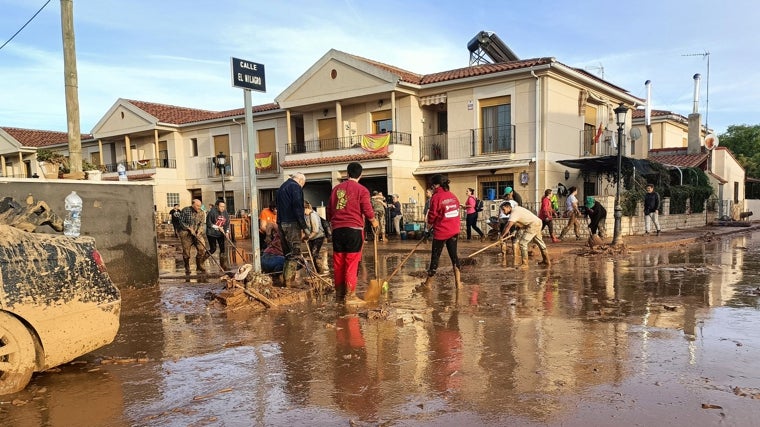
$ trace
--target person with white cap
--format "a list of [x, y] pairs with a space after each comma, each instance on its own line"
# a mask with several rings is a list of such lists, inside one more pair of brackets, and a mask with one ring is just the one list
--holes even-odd
[[500, 208], [503, 213], [508, 216], [508, 221], [505, 228], [503, 236], [508, 234], [513, 227], [519, 227], [523, 229], [519, 241], [520, 254], [522, 258], [520, 268], [524, 269], [528, 269], [528, 244], [532, 242], [538, 246], [541, 252], [542, 258], [541, 264], [549, 267], [551, 263], [548, 256], [547, 247], [541, 236], [541, 231], [542, 221], [534, 214], [530, 211], [522, 207], [516, 205], [516, 201], [508, 201], [501, 204]]

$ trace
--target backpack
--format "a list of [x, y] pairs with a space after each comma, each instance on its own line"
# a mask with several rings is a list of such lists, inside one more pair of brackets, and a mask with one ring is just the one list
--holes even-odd
[[478, 212], [482, 212], [484, 209], [484, 204], [483, 200], [479, 199], [476, 199], [475, 204], [475, 211]]
[[320, 216], [320, 219], [321, 225], [323, 229], [325, 238], [330, 238], [331, 236], [331, 227], [329, 222], [325, 219]]

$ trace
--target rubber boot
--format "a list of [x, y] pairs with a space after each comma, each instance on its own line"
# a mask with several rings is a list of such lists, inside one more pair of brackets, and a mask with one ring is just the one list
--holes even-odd
[[229, 270], [229, 267], [227, 261], [227, 254], [225, 253], [221, 253], [219, 254], [219, 258], [221, 269], [225, 272]]
[[[519, 264], [518, 259], [518, 249], [519, 247], [517, 243], [513, 243], [512, 245], [513, 259], [513, 265], [517, 266]], [[527, 260], [527, 251], [524, 253], [521, 252], [523, 260]]]
[[286, 260], [284, 264], [283, 271], [283, 280], [285, 288], [292, 287], [295, 285], [296, 278], [298, 266], [295, 260]]
[[462, 287], [461, 276], [461, 272], [459, 268], [455, 267], [453, 268], [454, 272], [454, 275], [456, 287], [457, 289], [461, 289]]
[[347, 292], [345, 299], [345, 303], [346, 305], [355, 306], [362, 306], [366, 304], [366, 301], [363, 300], [356, 295], [355, 290], [352, 290]]
[[527, 249], [525, 249], [521, 248], [520, 251], [522, 259], [519, 268], [524, 270], [529, 268], [528, 259], [528, 253]]
[[205, 259], [203, 256], [199, 256], [197, 257], [196, 258], [196, 271], [199, 273], [205, 273], [206, 271], [207, 270], [203, 267], [203, 263]]
[[341, 285], [337, 284], [335, 286], [335, 293], [336, 301], [338, 302], [342, 302], [345, 300], [346, 294], [346, 285], [344, 284]]
[[538, 264], [548, 267], [551, 266], [551, 262], [549, 258], [547, 249], [542, 249], [541, 252], [542, 257], [542, 261]]
[[189, 258], [183, 258], [183, 262], [185, 270], [185, 274], [190, 274], [190, 265]]

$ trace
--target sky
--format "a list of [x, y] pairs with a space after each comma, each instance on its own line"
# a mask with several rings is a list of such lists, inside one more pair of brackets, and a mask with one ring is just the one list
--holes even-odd
[[[482, 30], [496, 33], [520, 59], [550, 56], [569, 66], [583, 68], [641, 98], [646, 98], [645, 80], [652, 80], [652, 109], [668, 110], [686, 116], [693, 111], [693, 74], [701, 73], [700, 106], [702, 121], [720, 135], [731, 125], [760, 125], [760, 31], [756, 30], [760, 15], [756, 0], [582, 1], [549, 0], [472, 2], [444, 0], [369, 1], [349, 0], [275, 1], [73, 0], [81, 131], [88, 134], [116, 101], [121, 98], [218, 111], [243, 107], [243, 90], [231, 86], [230, 56], [265, 64], [267, 92], [253, 92], [253, 105], [270, 103], [331, 48], [423, 74], [469, 66], [467, 42]], [[14, 38], [0, 50], [0, 126], [63, 131], [67, 129], [59, 0], [53, 0]], [[0, 45], [6, 43], [48, 0], [0, 0]]]

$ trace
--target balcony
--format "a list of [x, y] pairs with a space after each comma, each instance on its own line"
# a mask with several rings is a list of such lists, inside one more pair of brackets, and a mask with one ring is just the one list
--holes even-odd
[[[287, 144], [287, 154], [295, 154], [311, 152], [322, 152], [338, 150], [343, 150], [355, 148], [361, 148], [362, 140], [362, 135], [356, 135], [337, 138], [332, 138], [312, 140]], [[394, 145], [394, 144], [411, 146], [411, 134], [403, 132], [389, 132], [390, 136], [389, 145]]]
[[[216, 157], [208, 157], [207, 160], [207, 178], [221, 178], [221, 174], [219, 169], [216, 164]], [[225, 171], [224, 173], [225, 177], [229, 177], [234, 176], [233, 159], [231, 155], [226, 157]]]
[[471, 156], [479, 156], [495, 154], [506, 154], [515, 152], [515, 125], [500, 126], [474, 129], [471, 130], [470, 145], [471, 143]]
[[275, 152], [268, 152], [264, 153], [259, 153], [255, 155], [256, 173], [257, 176], [262, 176], [279, 175], [280, 171], [279, 153]]
[[613, 141], [613, 131], [604, 130], [599, 134], [596, 126], [590, 125], [586, 125], [582, 131], [580, 131], [579, 143], [580, 151], [579, 156], [582, 157], [608, 156], [617, 154], [617, 149]]
[[434, 135], [429, 135], [420, 137], [420, 159], [424, 161], [445, 160], [449, 158], [448, 153], [448, 135], [445, 133]]
[[[123, 162], [124, 165], [127, 171], [134, 170], [140, 171], [148, 169], [167, 168], [172, 169], [176, 169], [176, 159], [145, 159], [143, 160], [137, 160], [130, 162]], [[115, 163], [111, 164], [107, 164], [103, 166], [105, 173], [113, 173], [118, 172], [118, 167], [119, 163]]]

